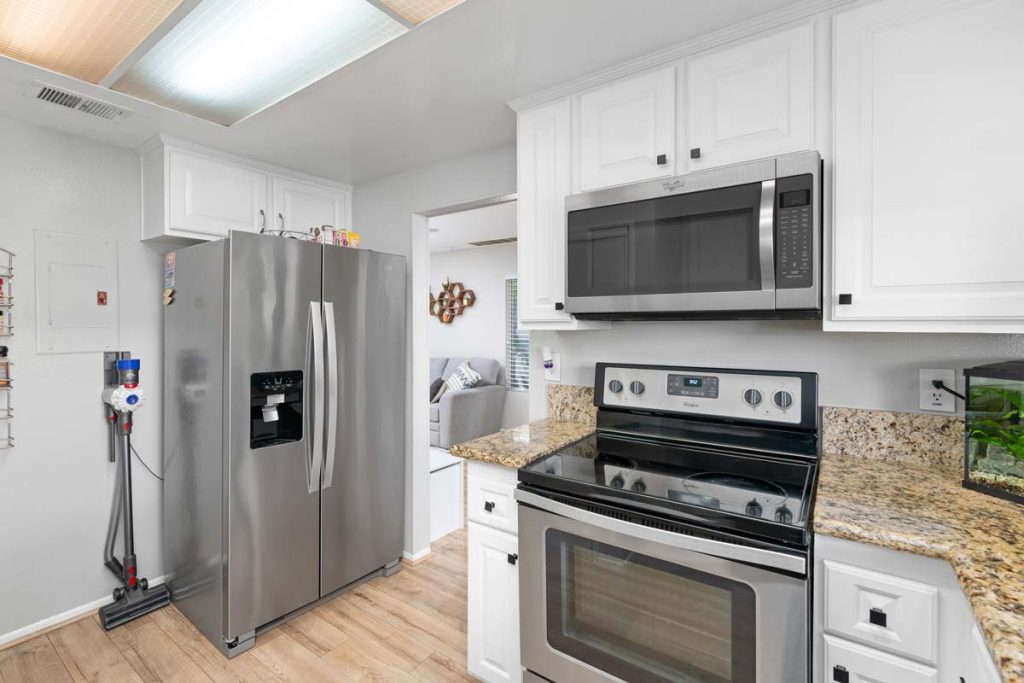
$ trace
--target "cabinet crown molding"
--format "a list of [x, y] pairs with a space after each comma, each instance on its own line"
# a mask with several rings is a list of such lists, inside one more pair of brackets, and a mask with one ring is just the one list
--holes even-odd
[[793, 4], [711, 32], [685, 42], [616, 65], [535, 93], [511, 100], [507, 104], [514, 112], [521, 112], [632, 75], [676, 62], [683, 59], [736, 41], [780, 28], [830, 11], [841, 6], [851, 4], [858, 0], [803, 0]]

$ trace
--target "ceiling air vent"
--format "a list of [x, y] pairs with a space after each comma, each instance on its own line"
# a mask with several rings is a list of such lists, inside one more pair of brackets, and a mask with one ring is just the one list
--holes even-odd
[[93, 98], [38, 82], [34, 82], [27, 93], [35, 99], [108, 120], [121, 120], [131, 114], [132, 110], [121, 107]]
[[469, 242], [468, 244], [475, 247], [496, 245], [510, 243], [517, 241], [517, 237], [506, 237], [508, 238], [503, 238], [488, 240], [473, 242]]

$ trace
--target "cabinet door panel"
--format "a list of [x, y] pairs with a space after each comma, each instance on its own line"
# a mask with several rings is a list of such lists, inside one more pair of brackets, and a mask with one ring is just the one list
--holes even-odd
[[814, 41], [813, 26], [806, 25], [692, 60], [687, 66], [687, 113], [680, 125], [687, 125], [686, 145], [701, 150], [697, 159], [688, 159], [690, 171], [813, 148], [813, 57]]
[[169, 155], [168, 216], [171, 229], [221, 236], [226, 236], [230, 230], [258, 231], [264, 223], [267, 204], [267, 174], [246, 168], [171, 149]]
[[[578, 104], [578, 179], [580, 191], [674, 175], [675, 127], [675, 67], [667, 67], [607, 85], [581, 95]], [[659, 164], [659, 155], [664, 155], [664, 162]]]
[[849, 683], [938, 683], [939, 679], [937, 670], [908, 660], [860, 645], [829, 636], [824, 636], [824, 668], [821, 681], [839, 680], [836, 675], [846, 671]]
[[564, 302], [566, 233], [565, 198], [570, 193], [570, 103], [565, 100], [519, 115], [518, 127], [518, 243], [519, 313], [521, 322], [568, 322], [572, 318], [563, 311], [556, 310], [556, 304]]
[[309, 228], [327, 225], [337, 228], [348, 228], [347, 211], [348, 193], [339, 189], [305, 182], [279, 176], [275, 176], [272, 181], [273, 189], [273, 210], [274, 228], [306, 233]]
[[518, 562], [510, 563], [508, 557], [518, 555], [518, 541], [514, 535], [470, 522], [468, 526], [468, 592], [467, 651], [469, 672], [481, 680], [491, 683], [517, 683], [522, 680], [520, 664], [519, 633]]
[[[1016, 0], [960, 0], [952, 3], [929, 0], [886, 0], [837, 16], [835, 28], [835, 109], [834, 320], [904, 320], [995, 322], [1024, 320], [1024, 278], [1019, 255], [1024, 252], [1024, 226], [1019, 201], [1019, 179], [1024, 140], [1017, 113], [1024, 110], [1024, 46], [1019, 29], [1024, 23], [1024, 4]], [[838, 305], [839, 294], [849, 294], [850, 304]]]

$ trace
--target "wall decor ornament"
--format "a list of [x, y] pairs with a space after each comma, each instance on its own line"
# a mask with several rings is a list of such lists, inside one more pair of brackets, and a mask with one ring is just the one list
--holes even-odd
[[475, 293], [471, 290], [466, 289], [462, 282], [452, 282], [448, 279], [442, 284], [440, 294], [436, 298], [431, 291], [430, 296], [429, 312], [432, 317], [436, 317], [443, 324], [451, 324], [457, 316], [462, 315], [466, 309], [474, 305], [476, 301]]

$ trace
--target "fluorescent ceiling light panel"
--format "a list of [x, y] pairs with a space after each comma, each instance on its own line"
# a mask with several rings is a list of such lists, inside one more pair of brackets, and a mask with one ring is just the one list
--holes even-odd
[[366, 0], [204, 0], [182, 20], [112, 86], [114, 90], [228, 126], [271, 105], [407, 32], [404, 26]]
[[92, 83], [98, 83], [119, 64], [180, 4], [181, 0], [12, 0], [0, 0], [0, 54]]
[[436, 16], [462, 2], [464, 0], [377, 0], [412, 24], [417, 25]]

